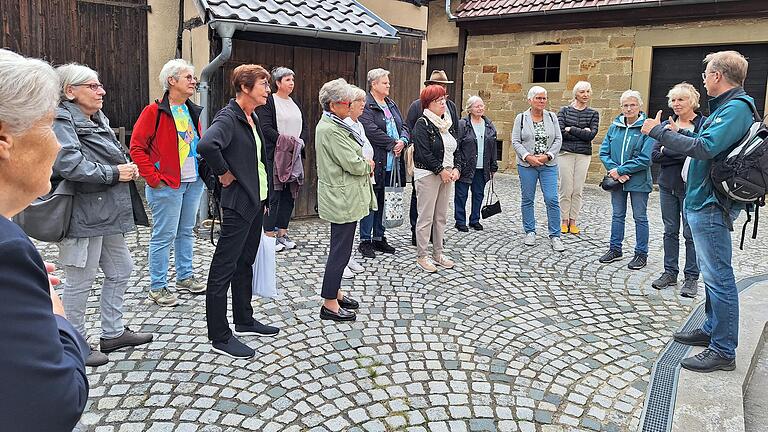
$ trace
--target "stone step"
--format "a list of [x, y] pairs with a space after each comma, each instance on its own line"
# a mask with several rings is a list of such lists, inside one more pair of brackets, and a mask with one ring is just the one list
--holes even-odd
[[763, 343], [761, 348], [755, 354], [754, 366], [751, 377], [748, 382], [744, 395], [745, 428], [746, 432], [762, 432], [768, 429], [768, 324], [763, 330]]

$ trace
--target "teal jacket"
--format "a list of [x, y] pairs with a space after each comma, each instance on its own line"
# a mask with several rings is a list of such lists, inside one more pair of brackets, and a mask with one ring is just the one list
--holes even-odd
[[652, 141], [646, 136], [641, 134], [641, 127], [647, 116], [641, 112], [634, 124], [627, 126], [623, 115], [619, 115], [610, 126], [601, 146], [599, 156], [607, 171], [616, 169], [621, 176], [627, 174], [631, 177], [623, 186], [624, 192], [644, 192], [648, 193], [652, 191], [652, 179], [650, 167], [651, 163]]
[[318, 178], [317, 193], [319, 218], [332, 223], [341, 224], [355, 222], [368, 215], [371, 210], [376, 210], [377, 205], [370, 178], [371, 168], [362, 155], [362, 148], [349, 131], [344, 129], [324, 113], [316, 127], [315, 138], [316, 161]]
[[652, 129], [649, 135], [667, 148], [692, 158], [688, 171], [686, 190], [685, 208], [689, 210], [700, 210], [708, 205], [718, 203], [710, 175], [712, 160], [721, 153], [727, 150], [743, 138], [749, 130], [754, 121], [751, 108], [743, 101], [733, 99], [737, 97], [744, 97], [754, 103], [753, 99], [747, 95], [742, 87], [737, 87], [709, 100], [710, 114], [696, 135], [677, 133], [658, 125]]

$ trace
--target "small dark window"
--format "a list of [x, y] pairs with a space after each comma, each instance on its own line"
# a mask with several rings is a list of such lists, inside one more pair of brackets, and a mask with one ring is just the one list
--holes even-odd
[[551, 82], [558, 82], [560, 77], [561, 53], [547, 53], [543, 54], [533, 54], [532, 82], [536, 83]]
[[497, 149], [497, 153], [496, 158], [497, 156], [497, 161], [499, 161], [503, 160], [503, 142], [502, 140], [498, 140], [496, 141]]

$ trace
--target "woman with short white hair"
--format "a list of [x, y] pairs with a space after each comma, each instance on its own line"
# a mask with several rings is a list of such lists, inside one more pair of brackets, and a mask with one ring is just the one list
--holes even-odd
[[27, 58], [0, 48], [0, 216], [0, 286], [3, 290], [0, 305], [0, 380], [3, 386], [3, 401], [0, 405], [0, 417], [6, 429], [34, 431], [72, 430], [84, 410], [88, 397], [88, 383], [84, 361], [89, 349], [84, 338], [67, 319], [60, 298], [45, 273], [53, 271], [53, 266], [44, 263], [35, 246], [21, 228], [12, 222], [11, 218], [21, 212], [38, 197], [47, 194], [51, 189], [52, 166], [60, 147], [51, 129], [59, 96], [58, 76], [50, 65], [40, 60]]
[[93, 349], [86, 362], [89, 366], [99, 366], [108, 362], [106, 354], [121, 348], [146, 344], [153, 339], [152, 334], [132, 332], [123, 322], [123, 299], [133, 268], [133, 261], [125, 239], [125, 234], [136, 229], [129, 185], [139, 174], [137, 166], [127, 161], [124, 151], [111, 128], [108, 119], [101, 110], [106, 92], [95, 71], [80, 64], [69, 64], [56, 68], [60, 78], [62, 99], [57, 110], [53, 130], [62, 146], [54, 166], [54, 179], [68, 181], [76, 185], [69, 231], [66, 238], [59, 243], [59, 262], [64, 266], [65, 278], [63, 283], [64, 307], [68, 317], [78, 331], [86, 337], [85, 316], [88, 298], [99, 269], [105, 274], [100, 293], [101, 336], [99, 350]]
[[562, 143], [562, 136], [556, 115], [546, 109], [548, 97], [546, 89], [535, 85], [529, 90], [527, 98], [530, 108], [516, 116], [513, 126], [512, 137], [512, 144], [517, 156], [517, 165], [522, 194], [521, 207], [526, 246], [534, 246], [536, 241], [536, 223], [534, 213], [535, 185], [539, 182], [547, 209], [548, 233], [553, 251], [564, 252], [564, 246], [560, 238], [561, 232], [559, 224], [560, 210], [558, 199], [558, 176], [557, 159]]
[[561, 108], [558, 114], [558, 120], [563, 138], [563, 142], [558, 160], [559, 176], [559, 202], [561, 214], [561, 233], [579, 234], [580, 230], [577, 221], [582, 205], [582, 199], [583, 189], [592, 154], [592, 141], [598, 132], [599, 120], [599, 113], [588, 106], [592, 93], [591, 83], [579, 80], [573, 88], [573, 98], [570, 104]]
[[165, 91], [161, 99], [146, 106], [134, 125], [131, 137], [130, 154], [146, 182], [145, 195], [153, 216], [152, 232], [150, 237], [148, 259], [150, 281], [148, 299], [161, 306], [175, 306], [178, 301], [176, 294], [169, 289], [167, 278], [171, 248], [173, 247], [176, 267], [176, 289], [194, 294], [205, 293], [205, 284], [195, 276], [193, 270], [194, 228], [204, 185], [197, 168], [197, 145], [201, 136], [199, 120], [203, 108], [189, 100], [196, 91], [197, 79], [194, 75], [194, 66], [182, 59], [173, 59], [166, 63], [162, 69], [159, 77]]
[[623, 257], [622, 246], [625, 230], [625, 222], [628, 196], [631, 200], [632, 212], [635, 223], [636, 241], [634, 256], [627, 267], [632, 270], [642, 269], [647, 263], [649, 228], [647, 214], [648, 197], [652, 189], [652, 180], [650, 168], [652, 144], [647, 136], [641, 134], [641, 127], [647, 115], [642, 111], [643, 103], [640, 93], [634, 90], [626, 90], [620, 97], [621, 114], [616, 117], [609, 129], [600, 148], [600, 158], [610, 177], [619, 182], [618, 187], [611, 191], [612, 219], [609, 250], [598, 260], [602, 263], [610, 263]]

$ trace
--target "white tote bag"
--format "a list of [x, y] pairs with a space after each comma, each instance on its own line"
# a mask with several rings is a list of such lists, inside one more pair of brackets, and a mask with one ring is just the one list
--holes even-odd
[[276, 284], [276, 254], [275, 247], [277, 238], [268, 236], [262, 232], [261, 239], [258, 251], [252, 267], [253, 271], [252, 293], [254, 297], [275, 298], [278, 294]]

